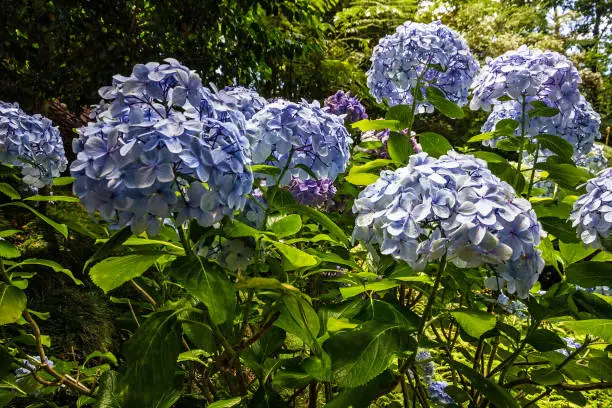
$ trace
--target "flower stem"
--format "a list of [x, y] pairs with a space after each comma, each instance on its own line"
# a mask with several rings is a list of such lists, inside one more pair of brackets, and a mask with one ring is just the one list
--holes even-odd
[[535, 153], [534, 162], [531, 170], [531, 174], [527, 193], [527, 199], [529, 199], [533, 187], [536, 168], [536, 164], [539, 156], [539, 151], [540, 145], [541, 144], [537, 143]]
[[426, 326], [430, 314], [434, 303], [437, 291], [440, 285], [441, 279], [446, 267], [447, 261], [447, 254], [445, 253], [440, 262], [438, 270], [432, 290], [420, 321], [419, 328], [417, 334], [417, 346], [421, 342]]
[[[524, 151], [526, 124], [526, 96], [523, 96], [522, 103], [522, 112], [521, 127], [520, 146], [518, 154], [517, 165], [517, 171], [514, 185], [516, 190], [518, 187], [518, 183], [521, 176], [522, 157], [523, 149]], [[517, 191], [518, 195], [522, 192]]]

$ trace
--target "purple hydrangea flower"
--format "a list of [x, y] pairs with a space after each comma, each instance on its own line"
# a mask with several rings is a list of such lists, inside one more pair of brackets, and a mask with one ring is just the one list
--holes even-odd
[[21, 109], [17, 103], [7, 103], [0, 101], [0, 163], [22, 168], [23, 182], [35, 188], [39, 188], [52, 184], [53, 177], [58, 177], [67, 167], [67, 161], [62, 140], [58, 128], [54, 126], [50, 120], [40, 115], [28, 115]]
[[523, 97], [535, 96], [539, 100], [548, 100], [564, 114], [573, 108], [580, 98], [578, 87], [581, 80], [576, 68], [566, 57], [556, 52], [531, 49], [522, 45], [519, 49], [508, 52], [494, 59], [487, 59], [487, 63], [476, 77], [472, 86], [475, 90], [469, 107], [474, 110], [481, 108], [488, 111], [504, 96], [510, 97], [517, 101], [522, 101]]
[[350, 92], [346, 92], [339, 90], [334, 95], [330, 96], [325, 100], [324, 105], [328, 110], [330, 112], [337, 115], [345, 115], [346, 120], [350, 123], [356, 122], [363, 119], [367, 119], [368, 116], [365, 111], [365, 108], [356, 97], [351, 96]]
[[446, 405], [454, 404], [455, 403], [451, 396], [446, 393], [445, 390], [448, 385], [445, 381], [431, 381], [428, 385], [428, 392], [430, 399], [439, 404]]
[[[395, 171], [383, 171], [377, 181], [365, 188], [354, 202], [353, 211], [357, 216], [352, 239], [363, 241], [366, 245], [378, 244], [382, 253], [405, 261], [414, 269], [423, 269], [427, 263], [438, 260], [446, 253], [449, 260], [459, 267], [477, 267], [484, 264], [497, 264], [498, 282], [507, 282], [509, 292], [525, 298], [543, 268], [540, 252], [536, 248], [543, 233], [529, 202], [517, 196], [512, 187], [492, 174], [483, 160], [451, 151], [437, 160], [422, 152], [411, 156], [408, 165]], [[507, 271], [505, 265], [514, 262], [523, 266], [518, 270]], [[537, 261], [528, 263], [522, 261], [529, 258]], [[498, 284], [495, 289], [502, 290]]]
[[253, 115], [261, 110], [267, 103], [266, 99], [262, 97], [253, 89], [237, 86], [232, 87], [228, 86], [217, 93], [217, 96], [228, 106], [243, 113], [246, 119], [250, 119]]
[[323, 178], [316, 180], [310, 179], [304, 180], [294, 177], [289, 184], [288, 189], [292, 194], [297, 202], [303, 205], [315, 206], [327, 204], [331, 201], [336, 192], [336, 188], [333, 183], [329, 178]]
[[202, 86], [199, 76], [173, 59], [166, 59], [164, 64], [152, 63], [136, 65], [129, 77], [115, 75], [111, 86], [101, 88], [99, 92], [104, 101], [95, 108], [95, 121], [78, 130], [79, 138], [74, 140], [73, 145], [77, 158], [71, 165], [71, 174], [75, 177], [74, 192], [90, 212], [99, 211], [100, 215], [115, 227], [130, 226], [135, 234], [146, 230], [152, 237], [158, 233], [164, 219], [175, 217], [180, 223], [194, 218], [203, 226], [210, 226], [243, 207], [253, 184], [253, 177], [249, 167], [249, 143], [246, 137], [246, 122], [242, 113], [224, 104], [215, 94]]
[[586, 185], [586, 194], [580, 196], [574, 204], [570, 217], [573, 222], [572, 226], [577, 229], [577, 234], [584, 243], [595, 248], [602, 248], [601, 239], [605, 239], [609, 236], [612, 229], [612, 168], [607, 168], [598, 174], [598, 176], [588, 181]]
[[[278, 100], [267, 105], [260, 111], [253, 116], [249, 122], [249, 136], [252, 147], [252, 156], [254, 164], [268, 164], [276, 166], [282, 170], [288, 164], [288, 170], [280, 181], [280, 185], [287, 185], [293, 177], [298, 177], [302, 180], [309, 179], [311, 175], [299, 166], [306, 166], [319, 178], [328, 178], [333, 181], [339, 174], [344, 172], [348, 164], [350, 153], [349, 147], [352, 141], [341, 117], [325, 111], [320, 106], [316, 101], [310, 104], [304, 101], [298, 104], [282, 100]], [[275, 182], [267, 177], [268, 186]]]
[[[425, 86], [433, 86], [441, 90], [448, 99], [462, 106], [468, 102], [468, 92], [473, 79], [479, 71], [478, 63], [471, 53], [464, 39], [455, 31], [437, 21], [430, 24], [407, 22], [397, 28], [395, 33], [382, 38], [374, 49], [371, 59], [372, 65], [367, 74], [367, 84], [372, 95], [380, 102], [385, 98], [390, 106], [401, 104], [411, 105], [414, 100], [414, 89], [420, 76], [421, 93], [425, 96]], [[417, 113], [433, 112], [433, 106], [425, 100], [418, 103]]]

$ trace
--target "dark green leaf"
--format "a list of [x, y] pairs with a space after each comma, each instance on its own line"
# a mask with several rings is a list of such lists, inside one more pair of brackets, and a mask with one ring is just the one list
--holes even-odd
[[497, 122], [495, 126], [495, 133], [499, 136], [514, 136], [517, 128], [519, 127], [520, 123], [516, 120], [508, 118], [504, 118]]
[[548, 162], [536, 163], [536, 169], [548, 171], [548, 178], [558, 183], [560, 186], [572, 189], [590, 179], [592, 176], [586, 169], [579, 168], [572, 164], [563, 163], [559, 164]]
[[162, 254], [137, 255], [128, 255], [121, 257], [114, 257], [108, 258], [98, 263], [92, 267], [89, 273], [92, 281], [106, 293], [137, 277], [141, 276], [145, 272], [152, 266], [161, 255]]
[[13, 200], [22, 198], [21, 197], [21, 196], [14, 187], [13, 188], [10, 184], [2, 182], [4, 183], [0, 183], [0, 193], [2, 193], [7, 196]]
[[473, 337], [478, 338], [487, 332], [495, 328], [496, 322], [495, 316], [489, 313], [483, 311], [469, 310], [464, 311], [453, 311], [451, 314], [463, 330], [469, 335]]
[[396, 377], [390, 370], [386, 370], [363, 386], [352, 388], [343, 388], [338, 395], [333, 398], [330, 402], [325, 405], [326, 408], [345, 408], [349, 407], [356, 408], [366, 408], [370, 407], [372, 402], [380, 395], [387, 392], [396, 382]]
[[118, 384], [118, 374], [114, 371], [108, 371], [103, 373], [99, 382], [99, 387], [96, 394], [97, 398], [96, 408], [122, 408], [120, 397], [120, 388]]
[[23, 311], [26, 308], [27, 300], [26, 296], [23, 291], [16, 287], [0, 281], [0, 326], [18, 321]]
[[496, 148], [503, 151], [515, 152], [520, 150], [521, 146], [521, 139], [517, 137], [513, 136], [507, 136], [497, 142]]
[[547, 368], [542, 368], [535, 371], [531, 373], [531, 377], [534, 382], [541, 385], [545, 385], [549, 386], [558, 384], [564, 381], [564, 376], [560, 372], [553, 369]]
[[297, 204], [296, 204], [285, 207], [288, 210], [292, 210], [303, 215], [307, 216], [314, 221], [318, 223], [329, 231], [332, 235], [346, 246], [350, 245], [349, 244], [349, 239], [341, 228], [337, 225], [325, 214], [313, 208]]
[[91, 258], [87, 260], [83, 269], [85, 271], [90, 264], [95, 263], [108, 257], [112, 251], [121, 246], [126, 240], [132, 236], [131, 228], [127, 226], [118, 231], [107, 241], [97, 250]]
[[544, 230], [549, 233], [560, 239], [561, 241], [573, 243], [574, 242], [579, 242], [576, 232], [567, 221], [554, 217], [543, 217], [539, 219], [539, 220]]
[[20, 250], [7, 241], [1, 240], [0, 241], [0, 257], [3, 258], [10, 259], [19, 257], [21, 254]]
[[565, 271], [568, 282], [584, 287], [607, 286], [612, 286], [612, 263], [606, 262], [598, 262], [588, 261], [586, 262], [575, 263], [568, 266]]
[[531, 334], [527, 339], [528, 344], [532, 345], [535, 349], [541, 352], [551, 351], [567, 347], [565, 341], [559, 337], [556, 333], [546, 329], [538, 329]]
[[15, 206], [23, 208], [29, 211], [38, 217], [52, 227], [61, 234], [64, 238], [68, 238], [68, 230], [66, 225], [58, 223], [49, 218], [26, 204], [21, 202], [15, 202], [13, 203], [9, 203], [0, 205], [0, 207], [11, 206]]
[[430, 156], [438, 158], [439, 157], [446, 154], [449, 150], [453, 150], [452, 146], [447, 139], [440, 135], [436, 133], [432, 132], [424, 132], [419, 135], [418, 140], [424, 152], [428, 153]]
[[277, 304], [281, 313], [279, 317], [275, 322], [274, 325], [281, 328], [286, 331], [295, 335], [301, 339], [305, 344], [313, 344], [316, 340], [320, 327], [319, 317], [310, 304], [305, 299], [300, 296], [290, 295], [283, 295]]
[[391, 132], [387, 143], [387, 147], [389, 155], [396, 162], [405, 164], [409, 162], [408, 161], [409, 156], [413, 153], [409, 140], [408, 136], [401, 133], [395, 132]]
[[540, 134], [535, 137], [538, 141], [542, 148], [547, 149], [551, 151], [562, 158], [566, 160], [571, 160], [574, 150], [573, 146], [566, 140], [561, 137], [547, 134]]
[[489, 400], [494, 407], [514, 408], [514, 407], [518, 408], [519, 406], [515, 399], [505, 390], [491, 380], [486, 378], [471, 368], [462, 363], [451, 360], [450, 365], [461, 374], [470, 379], [471, 384]]
[[413, 120], [411, 108], [406, 105], [397, 105], [390, 108], [387, 112], [385, 116], [385, 120], [395, 120], [399, 122], [400, 128], [409, 128], [411, 125]]
[[249, 408], [285, 408], [289, 406], [287, 404], [282, 397], [272, 386], [268, 384], [264, 384], [257, 389], [252, 398], [249, 402], [247, 406]]
[[547, 107], [543, 107], [535, 108], [531, 110], [527, 111], [527, 115], [532, 119], [536, 117], [552, 117], [558, 115], [560, 111], [558, 109], [545, 106]]
[[229, 320], [234, 316], [236, 305], [236, 297], [234, 288], [230, 281], [218, 271], [212, 268], [205, 269], [200, 259], [194, 256], [184, 256], [176, 259], [171, 266], [172, 274], [183, 287], [193, 296], [204, 304], [207, 308], [213, 323], [218, 325]]
[[465, 114], [461, 108], [455, 103], [448, 100], [445, 95], [440, 89], [430, 86], [426, 88], [426, 100], [430, 103], [435, 107], [444, 115], [450, 118], [461, 118], [465, 117]]

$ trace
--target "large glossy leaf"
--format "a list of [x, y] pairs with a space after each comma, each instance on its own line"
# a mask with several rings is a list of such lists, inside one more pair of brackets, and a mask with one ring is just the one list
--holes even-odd
[[588, 319], [590, 320], [568, 321], [558, 323], [565, 328], [579, 334], [585, 335], [587, 334], [601, 338], [608, 343], [612, 343], [612, 320], [608, 319]]
[[489, 400], [494, 407], [514, 408], [519, 406], [516, 400], [505, 390], [491, 380], [486, 378], [465, 364], [451, 360], [450, 364], [453, 368], [470, 380], [471, 384]]
[[371, 120], [366, 119], [353, 123], [352, 126], [354, 128], [356, 128], [363, 132], [373, 130], [400, 129], [400, 125], [398, 120]]
[[26, 308], [27, 300], [26, 296], [23, 291], [16, 287], [0, 281], [0, 325], [2, 325], [16, 322], [20, 318], [23, 311]]
[[190, 294], [203, 303], [207, 307], [213, 323], [220, 324], [229, 320], [234, 316], [236, 304], [236, 297], [234, 288], [230, 281], [217, 270], [210, 268], [206, 271], [200, 259], [194, 256], [177, 258], [171, 265], [172, 270], [172, 274], [177, 280]]
[[530, 335], [527, 339], [528, 344], [532, 345], [535, 349], [541, 352], [551, 351], [567, 347], [565, 341], [558, 336], [555, 332], [545, 329], [538, 329]]
[[97, 396], [97, 401], [94, 408], [122, 408], [120, 397], [120, 387], [118, 383], [118, 374], [114, 371], [111, 370], [106, 372], [101, 376], [96, 396]]
[[99, 248], [90, 259], [87, 260], [83, 269], [85, 271], [89, 265], [104, 259], [108, 257], [112, 252], [123, 244], [126, 240], [132, 236], [131, 228], [127, 226], [118, 231]]
[[13, 245], [7, 241], [3, 240], [0, 240], [0, 257], [3, 258], [9, 259], [16, 258], [20, 256], [21, 256], [21, 251]]
[[484, 311], [468, 310], [464, 311], [453, 311], [451, 314], [463, 330], [469, 335], [473, 337], [478, 338], [487, 332], [495, 328], [496, 322], [495, 316]]
[[406, 105], [397, 105], [390, 108], [387, 112], [385, 116], [385, 120], [395, 120], [399, 122], [399, 127], [403, 129], [410, 127], [413, 121], [413, 114], [410, 106]]
[[332, 357], [332, 366], [335, 380], [341, 385], [348, 387], [356, 387], [364, 385], [380, 374], [388, 368], [396, 354], [406, 350], [410, 343], [410, 337], [400, 324], [387, 324], [369, 320], [357, 329], [338, 332], [332, 336], [325, 342], [324, 347]]
[[302, 296], [288, 295], [284, 295], [278, 302], [278, 306], [280, 313], [279, 318], [275, 321], [274, 325], [281, 328], [286, 331], [295, 335], [301, 339], [305, 344], [311, 344], [315, 342], [320, 330], [320, 326], [319, 317], [310, 304]]
[[271, 225], [271, 230], [275, 233], [277, 237], [281, 238], [287, 236], [297, 234], [301, 230], [302, 226], [302, 221], [300, 216], [296, 214], [291, 214], [280, 219]]
[[612, 263], [606, 262], [598, 262], [588, 261], [571, 264], [567, 267], [565, 271], [568, 282], [570, 282], [583, 287], [606, 286], [612, 286]]
[[387, 392], [396, 382], [396, 376], [388, 369], [364, 385], [356, 388], [346, 388], [340, 391], [340, 393], [324, 406], [327, 408], [344, 408], [348, 407], [357, 408], [368, 408], [371, 404], [379, 395]]
[[538, 219], [541, 222], [543, 229], [547, 232], [552, 234], [556, 237], [565, 242], [571, 242], [569, 243], [580, 242], [576, 235], [576, 232], [566, 220], [562, 220], [558, 218], [554, 217], [542, 217]]
[[127, 388], [125, 407], [130, 408], [137, 408], [153, 406], [173, 387], [177, 359], [180, 351], [180, 336], [179, 325], [176, 312], [170, 310], [153, 313], [141, 326], [128, 341], [125, 346], [125, 353], [127, 361], [127, 369], [122, 381]]
[[387, 149], [390, 157], [396, 162], [406, 164], [410, 155], [412, 154], [412, 149], [410, 145], [409, 138], [405, 134], [397, 132], [391, 132], [387, 144]]
[[337, 225], [325, 214], [313, 208], [297, 204], [296, 204], [285, 207], [287, 210], [291, 210], [301, 214], [307, 216], [312, 220], [316, 222], [329, 231], [332, 235], [346, 246], [350, 243], [348, 238], [344, 232], [342, 228]]
[[592, 176], [587, 170], [577, 167], [572, 164], [566, 164], [564, 163], [560, 164], [548, 162], [537, 163], [535, 168], [547, 171], [549, 175], [549, 179], [551, 179], [558, 183], [560, 186], [572, 189], [585, 182], [591, 178]]
[[366, 186], [371, 184], [377, 181], [379, 177], [378, 174], [363, 172], [357, 172], [355, 173], [351, 171], [345, 178], [347, 182], [357, 186]]
[[461, 118], [465, 117], [465, 113], [463, 111], [456, 103], [452, 102], [446, 98], [445, 94], [439, 89], [431, 86], [426, 88], [426, 97], [427, 101], [437, 108], [442, 114], [450, 118]]
[[313, 256], [307, 253], [292, 246], [276, 241], [270, 241], [287, 260], [288, 262], [296, 268], [299, 268], [313, 266], [317, 264], [317, 259]]
[[441, 135], [433, 132], [424, 132], [419, 135], [418, 140], [424, 152], [428, 153], [431, 157], [439, 157], [445, 154], [450, 150], [452, 150], [452, 146], [448, 140]]
[[154, 264], [161, 254], [149, 254], [145, 255], [137, 254], [135, 255], [128, 255], [121, 257], [114, 257], [108, 258], [98, 263], [92, 267], [89, 273], [92, 281], [106, 293], [120, 286], [126, 282], [140, 276]]
[[565, 160], [571, 160], [574, 150], [573, 146], [566, 140], [561, 137], [548, 134], [540, 134], [535, 137], [538, 141], [543, 149], [547, 149], [551, 151]]

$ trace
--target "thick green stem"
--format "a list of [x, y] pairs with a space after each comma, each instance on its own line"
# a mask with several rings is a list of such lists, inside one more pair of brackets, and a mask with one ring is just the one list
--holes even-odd
[[10, 284], [11, 282], [10, 276], [9, 275], [5, 268], [2, 258], [0, 258], [0, 275], [6, 282]]
[[[521, 127], [520, 146], [518, 154], [517, 165], [517, 172], [514, 185], [517, 189], [519, 180], [521, 176], [522, 156], [523, 151], [525, 142], [526, 122], [526, 98], [527, 97], [523, 96], [522, 103], [522, 114]], [[522, 192], [518, 191], [516, 192], [519, 194]]]
[[184, 226], [179, 226], [178, 229], [180, 239], [185, 251], [185, 255], [190, 255], [192, 252], [191, 243], [190, 245], [189, 239], [183, 227]]

